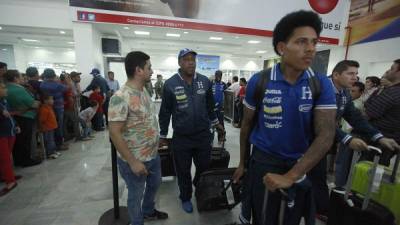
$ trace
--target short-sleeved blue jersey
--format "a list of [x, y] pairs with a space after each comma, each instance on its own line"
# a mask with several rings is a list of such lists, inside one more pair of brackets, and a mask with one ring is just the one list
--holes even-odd
[[[283, 74], [280, 69], [280, 64], [276, 64], [271, 70], [269, 83], [267, 83], [262, 105], [257, 116], [258, 120], [251, 133], [249, 141], [261, 150], [284, 159], [299, 159], [306, 151], [314, 138], [313, 127], [313, 109], [336, 109], [335, 93], [330, 80], [324, 75], [315, 74], [311, 69], [305, 70], [301, 75], [295, 84], [291, 84], [284, 80]], [[249, 109], [255, 110], [258, 103], [255, 102], [254, 95], [260, 75], [256, 73], [249, 81], [246, 90], [246, 95], [244, 103]], [[319, 98], [314, 101], [308, 78], [311, 76], [316, 76], [321, 84], [321, 90]]]

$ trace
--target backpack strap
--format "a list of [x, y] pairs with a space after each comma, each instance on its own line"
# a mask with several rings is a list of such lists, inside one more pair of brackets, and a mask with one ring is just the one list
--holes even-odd
[[318, 99], [320, 97], [321, 91], [321, 86], [320, 81], [317, 77], [314, 72], [311, 68], [308, 68], [306, 72], [308, 73], [308, 81], [310, 88], [310, 89], [312, 93], [313, 102], [315, 103]]
[[308, 82], [312, 93], [312, 97], [314, 102], [320, 97], [321, 91], [321, 85], [319, 80], [315, 75], [308, 77]]
[[[261, 71], [259, 75], [260, 77], [257, 83], [253, 98], [255, 100], [256, 104], [255, 116], [256, 115], [258, 115], [259, 112], [261, 108], [263, 99], [265, 94], [265, 88], [267, 84], [270, 80], [271, 70], [271, 68]], [[254, 118], [258, 119], [258, 117], [256, 116]], [[253, 124], [253, 128], [254, 126], [256, 124]]]
[[[260, 71], [260, 73], [256, 75], [260, 77], [256, 85], [255, 90], [253, 97], [255, 104], [256, 102], [256, 107], [253, 118], [250, 131], [251, 132], [257, 124], [258, 120], [258, 115], [261, 109], [262, 109], [263, 101], [265, 94], [266, 86], [270, 79], [271, 73], [271, 68], [264, 70]], [[245, 166], [248, 170], [250, 156], [251, 152], [251, 145], [248, 140], [246, 146], [246, 152], [244, 158], [244, 162]]]

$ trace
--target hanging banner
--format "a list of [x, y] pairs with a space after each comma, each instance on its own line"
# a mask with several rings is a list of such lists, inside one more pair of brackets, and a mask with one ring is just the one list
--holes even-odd
[[387, 39], [390, 38], [400, 37], [400, 0], [352, 0], [351, 5], [349, 19], [349, 27], [351, 27], [351, 31], [350, 44], [357, 44]]
[[271, 37], [274, 28], [279, 19], [288, 13], [302, 9], [309, 10], [319, 13], [323, 21], [323, 30], [321, 36], [321, 42], [332, 44], [338, 44], [344, 33], [344, 24], [347, 24], [347, 20], [349, 5], [349, 1], [329, 0], [251, 0], [247, 1], [239, 0], [88, 0], [84, 1], [80, 0], [70, 0], [70, 6], [75, 7], [76, 13], [75, 21], [129, 24], [177, 28], [222, 32]]

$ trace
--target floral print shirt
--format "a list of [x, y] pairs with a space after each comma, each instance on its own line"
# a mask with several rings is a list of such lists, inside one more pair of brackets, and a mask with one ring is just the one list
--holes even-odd
[[125, 85], [112, 96], [109, 103], [108, 116], [108, 121], [115, 121], [126, 122], [123, 134], [123, 138], [126, 142], [131, 153], [139, 160], [144, 161], [148, 161], [155, 158], [157, 155], [159, 140], [159, 128], [157, 116], [154, 103], [153, 103], [149, 94], [144, 87], [142, 92], [127, 85]]

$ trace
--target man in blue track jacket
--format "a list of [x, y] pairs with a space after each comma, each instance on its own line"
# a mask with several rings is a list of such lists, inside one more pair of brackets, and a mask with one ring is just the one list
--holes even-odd
[[[357, 80], [359, 64], [357, 61], [349, 60], [342, 60], [334, 67], [331, 78], [336, 96], [337, 112], [335, 121], [340, 122], [342, 118], [352, 126], [355, 132], [368, 139], [372, 142], [376, 142], [385, 148], [392, 150], [400, 148], [393, 139], [386, 138], [376, 129], [370, 125], [362, 115], [359, 109], [355, 107], [352, 101], [351, 95], [349, 90]], [[344, 131], [338, 126], [336, 126], [335, 142], [339, 142], [348, 147], [343, 149], [339, 150], [336, 162], [336, 179], [337, 191], [345, 185], [350, 166], [352, 153], [350, 149], [358, 151], [367, 150], [367, 143], [360, 138], [354, 137]], [[328, 211], [329, 203], [329, 191], [326, 182], [326, 156], [310, 171], [309, 176], [312, 182], [314, 195], [316, 202], [316, 207], [318, 215], [321, 219], [325, 220]]]
[[162, 100], [159, 116], [160, 132], [160, 146], [166, 145], [166, 139], [168, 132], [169, 123], [172, 115], [173, 138], [171, 147], [174, 153], [174, 158], [180, 192], [180, 198], [182, 202], [182, 207], [188, 214], [194, 210], [191, 201], [192, 192], [191, 163], [193, 158], [196, 169], [196, 173], [192, 183], [196, 185], [199, 175], [209, 167], [212, 144], [211, 142], [212, 138], [210, 131], [211, 126], [217, 127], [218, 132], [223, 132], [223, 127], [218, 121], [215, 111], [215, 105], [212, 90], [212, 83], [206, 76], [196, 73], [196, 59], [197, 53], [190, 49], [185, 48], [179, 52], [178, 61], [180, 68], [177, 73], [167, 80], [164, 85]]

